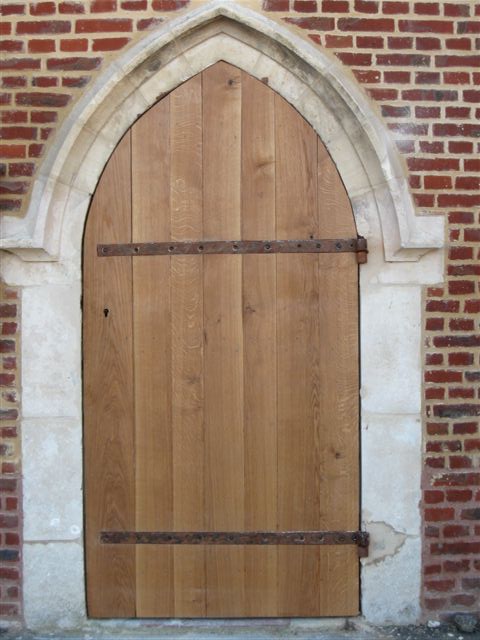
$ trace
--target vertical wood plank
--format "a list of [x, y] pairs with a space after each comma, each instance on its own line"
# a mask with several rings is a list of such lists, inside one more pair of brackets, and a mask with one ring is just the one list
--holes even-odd
[[[319, 503], [319, 481], [318, 456], [320, 448], [319, 420], [321, 409], [319, 398], [318, 362], [319, 358], [319, 300], [317, 259], [315, 255], [277, 255], [277, 344], [278, 408], [278, 523], [281, 530], [315, 529], [318, 521]], [[275, 99], [277, 239], [318, 237], [317, 196], [317, 139], [315, 133], [290, 105], [277, 95]], [[279, 547], [279, 611], [298, 611], [306, 615], [314, 615], [320, 573], [318, 548], [312, 552], [305, 548]]]
[[[276, 260], [275, 256], [243, 255], [244, 390], [245, 468], [245, 530], [276, 530], [277, 524], [276, 344]], [[274, 93], [266, 85], [242, 72], [242, 239], [275, 238], [275, 158]], [[277, 616], [277, 547], [262, 548], [246, 546], [245, 551], [245, 615]]]
[[[133, 260], [134, 316], [135, 414], [136, 420], [136, 530], [156, 530], [165, 531], [173, 529], [172, 417], [171, 413], [172, 383], [170, 272], [170, 256], [155, 256]], [[132, 193], [133, 197], [132, 220], [133, 242], [149, 241], [153, 239], [166, 240], [170, 239], [170, 99], [166, 98], [149, 110], [132, 128]], [[136, 550], [137, 566], [137, 616], [174, 616], [173, 565], [173, 551], [171, 547], [138, 545]]]
[[132, 271], [131, 259], [115, 258], [107, 261], [96, 257], [96, 245], [100, 242], [131, 242], [130, 137], [129, 131], [119, 144], [108, 164], [96, 190], [87, 222], [84, 244], [84, 315], [83, 319], [84, 417], [87, 593], [88, 614], [92, 617], [131, 617], [135, 615], [135, 550], [116, 546], [109, 547], [99, 544], [99, 532], [103, 530], [126, 530], [135, 525], [134, 457], [134, 418], [132, 344]]
[[[318, 220], [318, 229], [319, 237], [327, 238], [344, 237], [356, 237], [357, 233], [352, 208], [348, 195], [335, 165], [321, 140], [317, 136], [317, 156]], [[330, 258], [333, 256], [325, 256]]]
[[[172, 355], [172, 405], [174, 510], [173, 515], [174, 531], [205, 531], [204, 494], [203, 334], [203, 258], [199, 256], [171, 256]], [[203, 236], [202, 99], [202, 77], [198, 75], [176, 89], [171, 95], [171, 116], [170, 120], [171, 138], [171, 240], [201, 240]], [[202, 546], [180, 546], [174, 548], [175, 617], [203, 617], [206, 613], [205, 551]]]
[[[243, 339], [242, 316], [242, 265], [241, 256], [204, 255], [205, 389], [205, 415], [206, 475], [205, 497], [206, 525], [213, 530], [241, 530], [244, 525], [244, 444], [243, 421]], [[204, 184], [204, 232], [206, 239], [231, 239], [240, 236], [241, 114], [241, 75], [239, 70], [223, 63], [219, 63], [203, 72]], [[242, 616], [244, 611], [244, 550], [240, 547], [211, 547], [206, 549], [207, 583], [207, 616]]]

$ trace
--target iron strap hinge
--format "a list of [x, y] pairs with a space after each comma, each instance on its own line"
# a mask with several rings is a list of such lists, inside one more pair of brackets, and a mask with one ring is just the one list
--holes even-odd
[[261, 254], [284, 253], [336, 253], [353, 252], [357, 254], [357, 263], [366, 263], [368, 250], [366, 239], [362, 237], [346, 239], [320, 239], [292, 240], [251, 240], [215, 241], [161, 242], [110, 244], [97, 244], [97, 256], [102, 257], [137, 256], [170, 255], [225, 254]]
[[364, 531], [270, 531], [236, 532], [231, 531], [215, 532], [198, 532], [120, 531], [101, 531], [100, 536], [100, 542], [104, 544], [151, 544], [174, 545], [289, 545], [357, 545], [360, 558], [368, 556], [369, 533]]

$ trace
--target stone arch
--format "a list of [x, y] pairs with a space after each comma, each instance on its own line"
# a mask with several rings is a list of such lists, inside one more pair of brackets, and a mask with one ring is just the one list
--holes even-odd
[[386, 261], [415, 261], [427, 251], [443, 245], [443, 220], [439, 217], [416, 216], [404, 168], [394, 143], [366, 97], [335, 60], [271, 20], [233, 3], [220, 0], [201, 7], [170, 22], [137, 43], [111, 64], [76, 104], [60, 129], [41, 166], [34, 185], [28, 213], [24, 219], [9, 217], [4, 220], [5, 238], [2, 246], [27, 260], [55, 260], [69, 252], [64, 233], [73, 231], [78, 249], [91, 195], [108, 158], [123, 134], [139, 116], [163, 95], [208, 66], [222, 59], [261, 79], [266, 79], [272, 88], [295, 106], [321, 137], [338, 168], [351, 200], [359, 231], [368, 238], [371, 248], [383, 249]]

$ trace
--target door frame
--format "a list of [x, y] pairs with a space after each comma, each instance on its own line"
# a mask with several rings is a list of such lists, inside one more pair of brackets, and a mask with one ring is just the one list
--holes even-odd
[[[260, 78], [268, 77], [270, 86], [293, 104], [320, 135], [336, 163], [350, 197], [359, 233], [369, 240], [369, 262], [360, 269], [361, 435], [362, 457], [362, 524], [372, 535], [370, 557], [362, 562], [362, 614], [369, 622], [416, 622], [419, 618], [421, 540], [419, 511], [421, 456], [421, 317], [422, 285], [443, 281], [443, 220], [440, 216], [416, 217], [402, 164], [394, 144], [370, 103], [340, 64], [272, 20], [232, 3], [215, 2], [189, 12], [150, 34], [109, 66], [73, 108], [41, 166], [27, 220], [6, 219], [6, 248], [11, 252], [4, 261], [3, 272], [7, 283], [26, 287], [22, 290], [22, 364], [23, 414], [25, 619], [30, 628], [39, 630], [53, 624], [83, 629], [92, 627], [85, 614], [82, 517], [81, 290], [81, 250], [83, 229], [92, 192], [113, 148], [131, 123], [164, 93], [217, 60], [225, 60]], [[52, 576], [50, 592], [44, 595], [41, 584], [46, 571]], [[52, 492], [51, 479], [54, 472], [58, 482]], [[391, 502], [392, 486], [396, 489], [397, 501]], [[54, 452], [62, 451], [61, 463]]]

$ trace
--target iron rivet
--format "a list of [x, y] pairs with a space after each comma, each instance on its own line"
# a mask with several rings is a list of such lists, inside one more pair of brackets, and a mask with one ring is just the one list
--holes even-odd
[[337, 250], [340, 250], [342, 246], [340, 242], [337, 242], [335, 246]]
[[102, 248], [102, 253], [105, 254], [107, 253], [107, 248], [105, 247]]
[[174, 246], [169, 246], [168, 250], [169, 252], [173, 252], [174, 250]]
[[236, 244], [234, 244], [232, 248], [234, 250], [232, 251], [237, 251], [238, 249], [238, 245]]
[[198, 251], [203, 251], [204, 247], [203, 245], [199, 245], [198, 247]]
[[267, 252], [268, 251], [271, 249], [271, 245], [269, 244], [265, 244], [264, 248]]
[[139, 252], [139, 248], [137, 245], [134, 249], [134, 252], [137, 253]]

